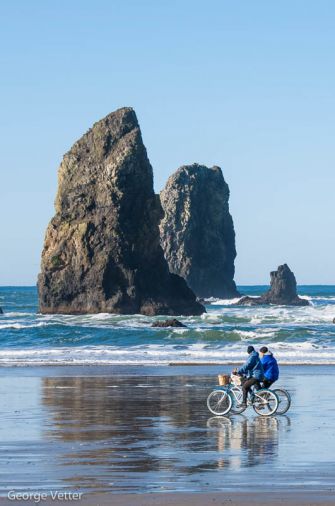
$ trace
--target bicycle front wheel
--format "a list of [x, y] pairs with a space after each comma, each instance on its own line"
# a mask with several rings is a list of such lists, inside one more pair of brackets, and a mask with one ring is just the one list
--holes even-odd
[[278, 407], [276, 413], [281, 415], [286, 413], [289, 409], [291, 405], [291, 399], [290, 395], [287, 391], [287, 390], [279, 388], [273, 389], [273, 391], [277, 396], [278, 398]]
[[255, 397], [253, 403], [253, 408], [255, 412], [259, 415], [264, 416], [270, 416], [275, 413], [278, 407], [278, 399], [276, 395], [273, 391], [266, 389], [255, 392]]
[[207, 397], [207, 406], [210, 412], [218, 416], [222, 416], [228, 413], [232, 406], [232, 400], [229, 394], [224, 390], [215, 390]]

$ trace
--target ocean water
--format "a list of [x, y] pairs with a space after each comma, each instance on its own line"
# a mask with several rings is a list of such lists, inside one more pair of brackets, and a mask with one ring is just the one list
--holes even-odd
[[[299, 286], [299, 294], [311, 303], [308, 307], [269, 306], [265, 307], [233, 307], [234, 300], [212, 300], [206, 307], [208, 313], [198, 317], [181, 317], [180, 319], [189, 328], [161, 329], [151, 327], [152, 322], [163, 317], [151, 317], [140, 315], [118, 315], [102, 314], [78, 316], [38, 314], [37, 292], [35, 287], [0, 287], [0, 305], [5, 313], [0, 316], [0, 365], [93, 364], [165, 365], [169, 364], [236, 363], [245, 359], [247, 345], [252, 344], [257, 348], [267, 344], [282, 364], [335, 364], [335, 326], [332, 322], [335, 315], [335, 286]], [[267, 286], [240, 286], [241, 293], [255, 296], [265, 291]]]

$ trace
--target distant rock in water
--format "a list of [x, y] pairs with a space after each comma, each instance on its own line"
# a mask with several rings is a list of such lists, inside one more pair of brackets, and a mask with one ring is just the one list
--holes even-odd
[[235, 305], [252, 305], [273, 304], [282, 305], [305, 306], [309, 305], [308, 301], [297, 296], [297, 283], [294, 274], [290, 269], [287, 264], [283, 265], [279, 266], [277, 271], [273, 271], [270, 273], [271, 281], [270, 280], [271, 286], [269, 291], [259, 297], [250, 297], [246, 296], [241, 298]]
[[187, 328], [187, 326], [183, 324], [183, 323], [176, 319], [167, 319], [169, 320], [153, 322], [152, 327], [163, 327], [161, 328], [170, 327], [180, 327]]
[[152, 168], [148, 159], [135, 113], [132, 108], [122, 108], [96, 123], [71, 149], [64, 157], [59, 170], [58, 192], [55, 205], [56, 212], [47, 229], [42, 257], [41, 272], [38, 281], [40, 312], [47, 313], [82, 314], [103, 312], [125, 314], [140, 313], [150, 315], [160, 314], [173, 315], [197, 315], [206, 311], [196, 300], [195, 296], [181, 277], [170, 273], [161, 247], [158, 226], [163, 213], [158, 197], [154, 194]]
[[3, 314], [3, 311], [1, 307], [0, 308], [0, 314]]
[[239, 296], [234, 280], [234, 261], [236, 256], [234, 227], [232, 218], [229, 211], [229, 188], [223, 177], [221, 169], [215, 166], [211, 168], [196, 164], [180, 167], [168, 180], [164, 189], [161, 193], [160, 198], [165, 215], [160, 224], [161, 242], [171, 272], [182, 276], [198, 297], [203, 298], [211, 297], [232, 298]]
[[270, 303], [275, 304], [305, 305], [309, 305], [308, 300], [299, 298], [297, 292], [297, 286], [296, 279], [293, 272], [290, 269], [287, 264], [285, 264], [278, 267], [277, 271], [272, 271], [270, 274], [270, 290], [263, 295], [263, 298]]

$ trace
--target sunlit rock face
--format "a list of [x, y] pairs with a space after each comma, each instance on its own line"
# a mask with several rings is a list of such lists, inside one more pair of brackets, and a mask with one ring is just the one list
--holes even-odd
[[158, 314], [177, 315], [196, 315], [204, 312], [203, 306], [197, 302], [195, 296], [181, 277], [170, 273], [160, 243], [159, 224], [162, 214], [160, 202], [153, 189], [153, 175], [134, 110], [130, 108], [121, 108], [95, 124], [82, 138], [78, 140], [64, 157], [59, 170], [58, 190], [55, 204], [56, 212], [47, 229], [42, 257], [41, 270], [38, 281], [40, 312], [45, 313], [96, 313], [101, 312], [131, 314], [138, 313], [150, 315]]

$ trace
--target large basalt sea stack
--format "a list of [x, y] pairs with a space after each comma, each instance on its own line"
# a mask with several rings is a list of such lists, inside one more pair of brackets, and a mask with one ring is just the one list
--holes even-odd
[[211, 168], [196, 164], [180, 167], [168, 180], [166, 185], [160, 196], [162, 205], [165, 215], [160, 225], [161, 237], [161, 243], [171, 272], [178, 274], [184, 278], [198, 297], [209, 297], [232, 298], [238, 296], [234, 279], [234, 261], [236, 256], [234, 227], [232, 218], [229, 211], [229, 188], [223, 177], [221, 169], [215, 166]]
[[278, 267], [277, 271], [272, 271], [270, 274], [271, 282], [270, 280], [271, 285], [270, 290], [260, 297], [252, 297], [244, 296], [236, 305], [252, 305], [273, 304], [282, 305], [305, 306], [309, 305], [309, 302], [305, 299], [300, 298], [297, 294], [297, 283], [294, 274], [290, 269], [286, 263]]
[[106, 312], [124, 314], [140, 313], [150, 315], [158, 314], [177, 315], [202, 314], [205, 308], [196, 301], [195, 296], [182, 278], [170, 273], [160, 243], [158, 224], [163, 214], [158, 197], [154, 194], [152, 168], [148, 159], [135, 113], [131, 108], [123, 108], [109, 115], [97, 123], [78, 141], [64, 157], [59, 170], [59, 185], [55, 206], [56, 212], [47, 229], [38, 284], [40, 309], [41, 313], [63, 313], [72, 314]]

